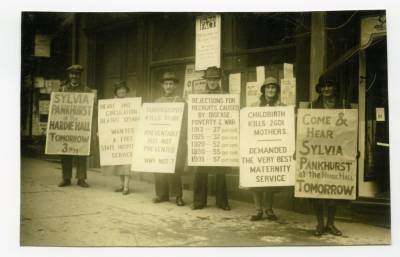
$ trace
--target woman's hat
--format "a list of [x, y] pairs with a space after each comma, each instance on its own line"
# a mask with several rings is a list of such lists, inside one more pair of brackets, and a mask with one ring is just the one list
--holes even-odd
[[267, 77], [264, 81], [260, 89], [260, 90], [263, 95], [264, 91], [264, 90], [266, 86], [271, 84], [276, 86], [278, 90], [279, 93], [280, 89], [280, 86], [277, 79], [274, 77]]
[[331, 85], [336, 86], [337, 82], [337, 81], [334, 76], [325, 74], [320, 76], [318, 82], [315, 87], [318, 94], [322, 93], [321, 92], [321, 88], [325, 85], [327, 84]]
[[130, 89], [131, 88], [127, 87], [124, 81], [119, 81], [115, 83], [114, 86], [114, 94], [116, 94], [117, 90], [121, 88], [125, 88], [128, 94], [130, 90]]
[[160, 81], [161, 83], [167, 80], [171, 80], [177, 83], [179, 82], [179, 79], [176, 77], [174, 72], [165, 72], [160, 79]]
[[210, 67], [208, 68], [207, 68], [203, 77], [205, 79], [220, 79], [221, 75], [220, 73], [220, 69], [216, 67]]

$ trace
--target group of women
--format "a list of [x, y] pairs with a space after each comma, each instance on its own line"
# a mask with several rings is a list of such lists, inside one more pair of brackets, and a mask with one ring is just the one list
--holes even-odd
[[[215, 191], [217, 207], [227, 211], [231, 210], [228, 199], [225, 174], [227, 169], [223, 167], [196, 167], [194, 170], [193, 193], [193, 202], [191, 208], [194, 210], [205, 208], [207, 204], [208, 181], [208, 174], [215, 174], [216, 178], [216, 186]], [[326, 232], [338, 236], [342, 235], [341, 231], [335, 227], [334, 223], [337, 200], [329, 199], [311, 199], [315, 212], [317, 223], [315, 232], [315, 236], [321, 236]], [[169, 201], [169, 194], [173, 192], [176, 196], [176, 204], [183, 207], [184, 203], [182, 197], [182, 188], [180, 176], [184, 166], [176, 168], [176, 174], [155, 174], [155, 178], [156, 196], [153, 200], [154, 203]], [[257, 221], [262, 220], [264, 215], [269, 220], [277, 220], [278, 218], [273, 210], [273, 205], [274, 195], [282, 189], [281, 187], [259, 187], [247, 189], [252, 192], [256, 213], [250, 217], [250, 221]], [[325, 109], [344, 108], [343, 101], [340, 101], [337, 91], [337, 82], [331, 77], [325, 75], [320, 77], [316, 89], [319, 95], [317, 99], [311, 104], [311, 108]], [[258, 103], [255, 105], [267, 108], [273, 106], [283, 106], [280, 100], [280, 85], [277, 79], [273, 77], [267, 77], [260, 89], [261, 93]], [[160, 81], [164, 95], [155, 102], [167, 102], [182, 101], [184, 100], [177, 96], [175, 91], [178, 81], [172, 72], [165, 73]], [[219, 84], [220, 78], [220, 71], [216, 68], [210, 68], [206, 70], [204, 78], [207, 80], [206, 89], [208, 94], [216, 94], [223, 93]], [[121, 177], [121, 185], [114, 191], [129, 194], [129, 181], [130, 171], [129, 166], [123, 165], [112, 167], [115, 174]], [[123, 83], [115, 85], [115, 98], [122, 98], [126, 97], [129, 90]], [[186, 149], [182, 143], [185, 139], [181, 137], [178, 152], [178, 157], [185, 159]], [[324, 222], [324, 209], [325, 205], [327, 209], [327, 223]], [[182, 163], [182, 160], [176, 163]]]

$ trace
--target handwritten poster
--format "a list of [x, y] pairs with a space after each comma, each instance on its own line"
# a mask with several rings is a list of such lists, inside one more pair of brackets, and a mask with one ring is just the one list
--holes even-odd
[[189, 166], [239, 166], [239, 109], [240, 99], [238, 94], [199, 94], [189, 96], [188, 129], [188, 162]]
[[49, 154], [72, 155], [81, 155], [86, 156], [90, 154], [90, 148], [93, 108], [95, 93], [78, 93], [52, 92], [47, 127], [46, 148], [44, 153]]
[[221, 51], [221, 16], [218, 14], [212, 14], [210, 15], [203, 15], [196, 18], [196, 35], [195, 58], [195, 70], [204, 70], [211, 66], [220, 67]]
[[134, 143], [134, 153], [131, 169], [133, 171], [159, 173], [174, 173], [176, 161], [179, 139], [181, 131], [182, 118], [184, 110], [184, 103], [144, 103], [142, 107], [141, 117]]
[[358, 114], [358, 110], [354, 109], [299, 109], [298, 113], [296, 158], [297, 164], [296, 172], [295, 197], [336, 199], [343, 199], [354, 200], [356, 197], [356, 179], [357, 175], [356, 158]]
[[263, 187], [286, 186], [293, 186], [295, 178], [295, 162], [293, 158], [295, 150], [294, 107], [291, 106], [287, 107], [249, 107], [243, 108], [240, 112], [240, 185], [244, 187]]
[[119, 99], [115, 99], [99, 100], [98, 109], [98, 129], [99, 139], [100, 161], [100, 166], [117, 165], [131, 165], [133, 154], [134, 138], [140, 116], [141, 104], [141, 98], [123, 98]]

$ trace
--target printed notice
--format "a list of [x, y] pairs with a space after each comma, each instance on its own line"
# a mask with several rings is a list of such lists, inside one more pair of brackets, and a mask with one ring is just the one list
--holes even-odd
[[119, 99], [115, 99], [99, 100], [98, 109], [98, 125], [99, 139], [100, 161], [100, 166], [117, 165], [131, 165], [133, 154], [134, 138], [140, 116], [141, 102], [141, 98], [125, 98]]
[[95, 97], [94, 93], [78, 93], [52, 92], [47, 127], [46, 148], [44, 153], [49, 154], [72, 155], [81, 155], [86, 156], [90, 154], [91, 131], [92, 123], [93, 106]]
[[221, 16], [218, 14], [214, 14], [210, 15], [206, 15], [200, 16], [196, 18], [196, 36], [195, 59], [195, 70], [204, 70], [211, 66], [220, 67], [221, 51]]
[[293, 158], [295, 151], [294, 109], [293, 105], [288, 107], [249, 107], [243, 108], [240, 112], [240, 185], [244, 187], [262, 187], [285, 186], [293, 186], [295, 178], [295, 162]]
[[189, 166], [239, 166], [239, 108], [240, 99], [238, 94], [199, 94], [189, 96], [188, 131], [188, 162]]
[[295, 197], [337, 199], [343, 199], [354, 200], [356, 197], [356, 151], [358, 118], [358, 110], [354, 109], [299, 109], [297, 127], [296, 168]]
[[131, 170], [141, 172], [166, 173], [174, 173], [176, 161], [178, 144], [181, 131], [182, 118], [184, 110], [184, 103], [143, 103], [140, 121], [136, 135], [134, 145], [134, 152]]

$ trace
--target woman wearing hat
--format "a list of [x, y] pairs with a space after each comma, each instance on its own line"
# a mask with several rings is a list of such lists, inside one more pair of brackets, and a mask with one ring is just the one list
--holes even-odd
[[[130, 165], [113, 165], [115, 166], [110, 166], [110, 170], [111, 170], [113, 175], [121, 177], [120, 178], [120, 182], [121, 181], [120, 185], [116, 190], [115, 188], [115, 192], [122, 192], [123, 196], [129, 194], [130, 190], [129, 191], [130, 171]], [[121, 81], [114, 84], [114, 98], [125, 98], [129, 92], [130, 90], [125, 84], [123, 81]]]
[[[201, 166], [197, 168], [194, 174], [193, 191], [193, 199], [192, 210], [201, 209], [205, 208], [207, 205], [208, 181], [208, 172], [215, 174], [216, 178], [216, 187], [215, 191], [216, 197], [216, 206], [224, 210], [228, 211], [231, 209], [228, 202], [228, 199], [225, 174], [228, 168], [226, 167], [213, 167]], [[207, 94], [219, 94], [223, 93], [220, 84], [220, 70], [215, 67], [211, 67], [206, 70], [204, 77], [207, 80], [206, 87]]]
[[[341, 231], [335, 227], [334, 223], [335, 217], [336, 207], [340, 200], [328, 199], [311, 199], [313, 205], [317, 220], [317, 226], [314, 235], [317, 236], [321, 236], [325, 231], [333, 235], [339, 236], [343, 235]], [[324, 75], [319, 78], [319, 82], [316, 86], [316, 90], [319, 95], [317, 99], [313, 102], [311, 108], [320, 109], [329, 109], [348, 108], [344, 101], [340, 101], [338, 94], [337, 82], [334, 78], [327, 75]], [[327, 220], [326, 227], [324, 224], [324, 205], [327, 210]]]
[[[257, 221], [262, 219], [265, 208], [265, 213], [268, 220], [277, 220], [277, 217], [274, 212], [272, 207], [273, 207], [274, 194], [279, 191], [280, 191], [281, 187], [258, 187], [254, 188], [250, 188], [253, 194], [253, 198], [256, 210], [256, 214], [251, 216], [250, 221]], [[260, 89], [261, 93], [257, 106], [263, 107], [276, 106], [283, 106], [279, 98], [280, 94], [280, 86], [277, 79], [273, 77], [267, 77], [263, 83]]]

